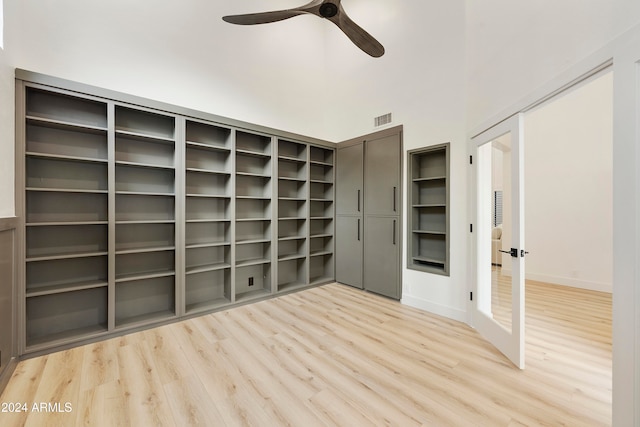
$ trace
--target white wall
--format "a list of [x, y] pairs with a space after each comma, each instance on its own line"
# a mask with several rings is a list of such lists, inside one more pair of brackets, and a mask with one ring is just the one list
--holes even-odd
[[478, 130], [476, 128], [574, 65], [624, 32], [640, 21], [640, 3], [636, 0], [539, 0], [535, 1], [517, 0], [490, 0], [480, 1], [466, 0], [467, 23], [468, 91], [469, 95], [467, 106], [469, 129]]
[[271, 2], [248, 0], [242, 2], [202, 0], [152, 0], [92, 2], [79, 2], [75, 0], [30, 0], [23, 2], [21, 44], [17, 64], [21, 68], [98, 86], [274, 128], [322, 137], [324, 133], [324, 49], [321, 20], [313, 17], [300, 17], [279, 23], [259, 26], [236, 26], [222, 21], [222, 15], [263, 11], [273, 7], [286, 8], [299, 5], [299, 0], [282, 0]]
[[[403, 302], [456, 319], [464, 319], [467, 279], [466, 237], [468, 230], [467, 218], [466, 171], [468, 164], [465, 141], [465, 73], [464, 2], [459, 0], [434, 3], [415, 0], [392, 2], [381, 0], [350, 0], [344, 3], [344, 7], [350, 15], [385, 46], [386, 54], [378, 59], [372, 59], [356, 50], [340, 32], [334, 30], [328, 34], [327, 73], [330, 77], [331, 98], [328, 107], [328, 121], [331, 125], [331, 139], [339, 141], [349, 139], [375, 131], [373, 124], [375, 116], [391, 112], [393, 116], [393, 125], [404, 125], [404, 151], [447, 142], [451, 142], [451, 208], [450, 277], [420, 272], [406, 269], [406, 251], [403, 247]], [[403, 178], [406, 198], [406, 163]], [[405, 220], [404, 241], [408, 238]]]
[[[0, 136], [0, 213], [13, 213], [13, 176], [14, 76], [12, 68], [20, 68], [190, 108], [256, 124], [320, 138], [326, 137], [325, 109], [323, 21], [313, 17], [300, 17], [277, 24], [250, 27], [227, 24], [220, 19], [224, 15], [267, 10], [275, 5], [259, 0], [232, 2], [201, 0], [170, 1], [166, 0], [117, 0], [105, 2], [79, 2], [72, 0], [5, 0], [5, 24], [11, 23], [11, 28], [5, 28], [5, 46], [12, 51], [11, 60], [0, 52], [0, 68], [2, 109], [0, 115], [3, 124]], [[300, 5], [298, 0], [279, 0], [276, 6], [286, 8]]]
[[526, 260], [526, 278], [565, 285], [612, 292], [613, 248], [612, 152], [613, 144], [613, 74], [609, 73], [525, 115], [525, 183], [526, 247], [530, 252]]
[[0, 217], [14, 216], [15, 212], [14, 205], [14, 177], [15, 173], [14, 162], [14, 147], [15, 121], [14, 92], [15, 88], [13, 59], [14, 53], [14, 47], [16, 42], [14, 20], [16, 16], [16, 0], [4, 0], [4, 49], [0, 49]]

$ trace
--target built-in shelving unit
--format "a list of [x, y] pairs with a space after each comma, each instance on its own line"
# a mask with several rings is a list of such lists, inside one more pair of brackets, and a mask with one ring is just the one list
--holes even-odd
[[23, 249], [20, 354], [31, 354], [145, 327], [334, 280], [334, 149], [330, 146], [251, 126], [238, 127], [238, 122], [211, 121], [206, 114], [63, 81], [54, 89], [55, 78], [42, 77], [40, 81], [17, 80], [17, 151], [24, 160], [18, 164], [21, 227], [20, 236]]
[[448, 182], [449, 172], [449, 163], [448, 144], [409, 151], [409, 167], [410, 187], [409, 202], [410, 206], [409, 229], [411, 233], [411, 238], [408, 244], [408, 268], [448, 275], [449, 267], [449, 186]]
[[308, 240], [307, 229], [308, 195], [308, 145], [280, 139], [278, 143], [278, 228], [282, 237], [278, 236], [278, 291], [284, 291], [306, 285], [308, 281]]
[[186, 120], [185, 170], [186, 176], [185, 199], [185, 228], [186, 232], [185, 251], [185, 298], [186, 312], [190, 313], [210, 309], [232, 302], [231, 277], [231, 242], [230, 238], [232, 189], [232, 129], [192, 120]]
[[94, 335], [108, 330], [108, 224], [109, 212], [107, 104], [95, 100], [74, 98], [63, 94], [30, 88], [25, 95], [25, 195], [25, 289], [26, 345], [35, 347], [48, 343], [64, 342], [68, 337]]
[[272, 265], [272, 200], [273, 150], [272, 137], [238, 130], [236, 134], [235, 156], [235, 237], [235, 300], [239, 301], [262, 296], [271, 293], [272, 289], [271, 269]]
[[[175, 298], [176, 288], [176, 244], [175, 240], [176, 218], [176, 144], [175, 135], [176, 121], [174, 117], [124, 106], [115, 105], [115, 166], [115, 239], [117, 243], [115, 251], [115, 327], [119, 328], [147, 323], [172, 317], [176, 314]], [[123, 247], [122, 242], [132, 238], [139, 243], [138, 247]], [[159, 230], [164, 239], [158, 239], [153, 234], [153, 230]], [[151, 240], [143, 240], [142, 236], [151, 237]]]
[[310, 146], [309, 166], [310, 170], [309, 181], [309, 201], [310, 205], [309, 212], [310, 229], [309, 236], [309, 282], [313, 284], [325, 282], [335, 277], [334, 260], [334, 244], [335, 187], [334, 150], [326, 148]]

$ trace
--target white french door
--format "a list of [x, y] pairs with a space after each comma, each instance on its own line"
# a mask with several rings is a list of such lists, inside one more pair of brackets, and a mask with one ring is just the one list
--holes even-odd
[[519, 368], [524, 369], [524, 320], [525, 316], [524, 297], [524, 228], [523, 131], [523, 114], [517, 114], [493, 127], [472, 139], [472, 146], [474, 150], [476, 204], [474, 232], [476, 243], [475, 247], [476, 283], [473, 295], [473, 324], [479, 332]]

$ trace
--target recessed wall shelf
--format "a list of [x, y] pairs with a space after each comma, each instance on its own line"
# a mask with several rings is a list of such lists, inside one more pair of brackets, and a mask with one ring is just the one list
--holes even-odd
[[449, 144], [442, 144], [437, 146], [413, 150], [408, 153], [409, 177], [409, 196], [408, 200], [410, 213], [409, 220], [409, 228], [411, 232], [411, 237], [408, 242], [408, 268], [440, 274], [449, 274], [449, 185], [448, 181], [449, 167]]

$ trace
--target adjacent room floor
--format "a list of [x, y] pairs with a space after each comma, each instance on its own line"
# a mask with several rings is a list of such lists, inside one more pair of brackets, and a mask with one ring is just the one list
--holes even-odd
[[[607, 426], [611, 421], [611, 295], [533, 282], [527, 282], [527, 368], [521, 372], [467, 325], [416, 310], [397, 302], [342, 285], [332, 284], [32, 359], [20, 363], [0, 402], [26, 402], [29, 411], [18, 413], [0, 413], [0, 426], [82, 425], [183, 426], [191, 425], [336, 426], [525, 426], [552, 425]], [[48, 406], [49, 412], [33, 412], [33, 404], [60, 403]]]

